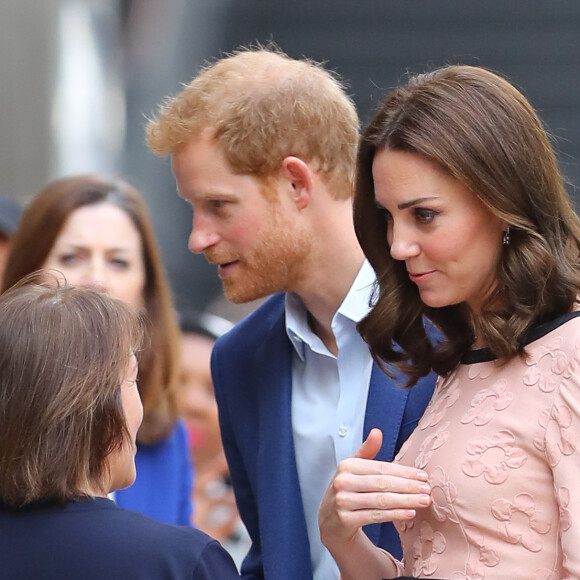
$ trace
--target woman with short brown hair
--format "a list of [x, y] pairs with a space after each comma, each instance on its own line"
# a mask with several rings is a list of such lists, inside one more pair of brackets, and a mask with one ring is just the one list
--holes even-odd
[[40, 285], [26, 280], [0, 296], [0, 523], [2, 575], [12, 579], [98, 579], [155, 578], [182, 579], [239, 578], [234, 564], [220, 545], [198, 530], [164, 524], [136, 512], [124, 510], [106, 497], [110, 492], [131, 485], [135, 478], [136, 435], [144, 414], [136, 384], [137, 366], [135, 355], [141, 345], [141, 330], [137, 316], [127, 306], [100, 293], [55, 285]]

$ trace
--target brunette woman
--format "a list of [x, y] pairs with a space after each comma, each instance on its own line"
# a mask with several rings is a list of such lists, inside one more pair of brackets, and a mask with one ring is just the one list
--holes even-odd
[[177, 419], [175, 391], [179, 370], [178, 365], [179, 333], [171, 300], [169, 287], [147, 208], [139, 192], [126, 182], [92, 175], [63, 178], [48, 184], [31, 202], [23, 213], [18, 229], [13, 238], [3, 284], [5, 290], [30, 273], [42, 269], [61, 273], [70, 285], [97, 289], [123, 301], [146, 320], [146, 342], [139, 356], [138, 389], [144, 405], [144, 419], [137, 436], [138, 451], [136, 458], [138, 476], [134, 485], [116, 494], [115, 498], [120, 506], [136, 510], [167, 523], [189, 525], [191, 518], [191, 474], [185, 429]]
[[[527, 99], [502, 77], [480, 67], [450, 66], [411, 78], [408, 83], [391, 92], [362, 136], [359, 149], [354, 210], [357, 236], [379, 279], [372, 309], [359, 328], [377, 361], [394, 365], [408, 374], [411, 384], [433, 369], [440, 375], [435, 394], [421, 421], [392, 464], [372, 460], [382, 435], [374, 430], [356, 456], [342, 463], [323, 500], [319, 516], [322, 539], [339, 564], [344, 580], [392, 578], [402, 574], [426, 577], [506, 580], [516, 578], [553, 579], [580, 578], [580, 495], [573, 491], [580, 477], [580, 319], [578, 309], [580, 285], [580, 222], [572, 206], [546, 132]], [[405, 554], [402, 562], [369, 544], [360, 527], [377, 521], [395, 521]], [[423, 316], [442, 331], [443, 339], [433, 347], [424, 333]]]

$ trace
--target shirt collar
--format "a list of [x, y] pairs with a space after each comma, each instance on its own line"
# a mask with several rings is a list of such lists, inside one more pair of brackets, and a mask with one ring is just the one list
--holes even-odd
[[365, 259], [350, 289], [335, 316], [341, 315], [357, 323], [368, 313], [370, 309], [369, 302], [372, 295], [373, 285], [376, 279], [374, 271], [368, 261]]
[[[375, 273], [366, 259], [362, 265], [353, 283], [341, 305], [333, 318], [333, 325], [341, 316], [357, 324], [370, 310], [369, 304], [375, 279]], [[286, 331], [299, 357], [304, 361], [304, 352], [305, 344], [311, 344], [315, 340], [320, 340], [312, 331], [308, 323], [307, 311], [302, 300], [296, 293], [288, 292], [285, 297], [285, 311]]]

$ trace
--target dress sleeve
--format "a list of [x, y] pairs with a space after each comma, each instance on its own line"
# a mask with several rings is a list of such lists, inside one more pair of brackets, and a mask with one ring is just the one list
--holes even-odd
[[[387, 551], [379, 547], [375, 548], [383, 553], [393, 564], [396, 568], [395, 577], [391, 576], [391, 578], [401, 578], [404, 573], [404, 566], [402, 562], [398, 560], [394, 557]], [[338, 580], [343, 580], [343, 576], [339, 576]], [[432, 580], [437, 580], [436, 578]], [[384, 573], [387, 574], [387, 572]], [[386, 576], [385, 579], [386, 580]]]
[[554, 484], [554, 491], [559, 510], [559, 528], [565, 578], [580, 578], [580, 515], [580, 494], [576, 491], [580, 478], [580, 451], [578, 447], [580, 440], [580, 336], [576, 338], [575, 356], [562, 378], [558, 392], [551, 408], [544, 411], [540, 421], [545, 430], [545, 440], [544, 451], [548, 462], [552, 469]]
[[377, 548], [379, 549], [390, 559], [396, 568], [397, 572], [397, 577], [403, 576], [404, 572], [404, 566], [402, 562], [398, 560], [388, 552], [382, 549], [383, 548]]

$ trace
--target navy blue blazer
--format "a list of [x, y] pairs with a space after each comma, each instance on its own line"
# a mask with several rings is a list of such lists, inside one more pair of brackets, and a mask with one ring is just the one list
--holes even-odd
[[133, 511], [122, 509], [109, 499], [96, 498], [75, 502], [69, 502], [63, 507], [53, 504], [40, 504], [14, 510], [0, 504], [0, 577], [12, 580], [125, 580], [129, 579], [150, 580], [239, 580], [239, 574], [230, 556], [219, 543], [200, 531], [189, 527], [164, 524]]
[[[284, 294], [277, 294], [217, 341], [212, 354], [212, 374], [219, 412], [222, 437], [239, 511], [251, 537], [252, 546], [242, 565], [242, 579], [312, 580], [310, 550], [296, 464], [291, 421], [291, 378], [292, 346], [285, 329]], [[390, 462], [415, 427], [432, 395], [435, 379], [433, 375], [423, 379], [412, 389], [402, 390], [375, 365], [371, 375], [364, 427], [364, 438], [374, 426], [383, 431], [383, 445], [376, 458]], [[402, 556], [397, 532], [391, 523], [366, 526], [365, 531], [374, 543], [386, 549], [396, 557]]]

